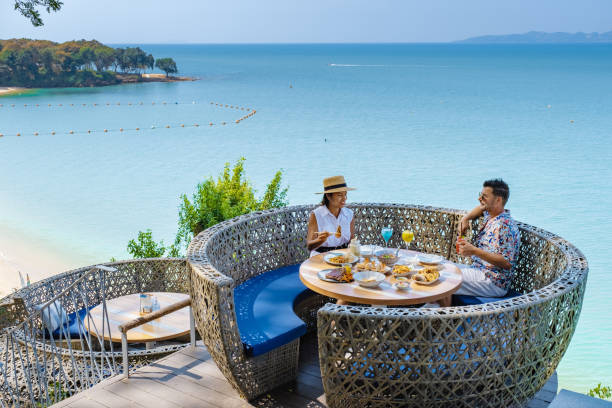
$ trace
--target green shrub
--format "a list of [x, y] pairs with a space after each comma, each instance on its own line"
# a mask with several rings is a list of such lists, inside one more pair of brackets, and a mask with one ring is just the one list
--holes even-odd
[[244, 169], [244, 158], [240, 158], [232, 169], [227, 162], [221, 175], [215, 180], [211, 177], [198, 185], [190, 201], [186, 194], [181, 195], [178, 218], [178, 229], [174, 244], [167, 249], [161, 241], [158, 245], [152, 240], [152, 231], [139, 232], [138, 239], [129, 241], [127, 250], [134, 258], [155, 257], [161, 257], [168, 251], [168, 256], [179, 256], [181, 249], [186, 249], [192, 238], [202, 231], [222, 221], [254, 211], [287, 206], [287, 188], [282, 189], [282, 171], [277, 171], [267, 188], [263, 196], [259, 200], [255, 196], [255, 191], [249, 181], [245, 178]]
[[599, 383], [596, 387], [589, 390], [587, 394], [592, 397], [594, 397], [606, 400], [612, 398], [612, 387], [608, 386], [603, 386], [603, 388], [601, 383]]

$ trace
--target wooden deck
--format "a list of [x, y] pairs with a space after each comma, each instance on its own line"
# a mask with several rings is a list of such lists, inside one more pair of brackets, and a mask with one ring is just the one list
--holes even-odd
[[[202, 344], [195, 349], [188, 348], [168, 356], [150, 365], [137, 370], [128, 380], [118, 376], [107, 380], [90, 389], [54, 405], [53, 407], [90, 408], [140, 407], [144, 408], [171, 407], [199, 407], [222, 408], [247, 407], [268, 408], [311, 408], [326, 407], [319, 367], [316, 336], [310, 334], [303, 339], [300, 352], [299, 374], [296, 381], [278, 388], [250, 403], [241, 399], [225, 379]], [[557, 394], [557, 377], [555, 373], [533, 400], [528, 403], [528, 408], [546, 408]]]

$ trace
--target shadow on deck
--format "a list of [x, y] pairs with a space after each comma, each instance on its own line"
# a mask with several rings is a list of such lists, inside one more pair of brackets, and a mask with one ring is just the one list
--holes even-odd
[[[316, 335], [308, 335], [301, 339], [299, 373], [296, 381], [282, 386], [259, 398], [250, 402], [244, 401], [229, 384], [218, 369], [204, 346], [200, 344], [195, 350], [188, 348], [165, 357], [150, 365], [139, 369], [128, 379], [124, 379], [120, 376], [108, 379], [92, 388], [54, 405], [53, 407], [90, 408], [141, 407], [145, 408], [170, 407], [200, 407], [223, 408], [244, 407], [275, 408], [279, 407], [296, 408], [313, 408], [326, 407], [319, 366]], [[557, 394], [557, 377], [556, 372], [535, 397], [526, 407], [533, 408], [543, 408], [548, 406]]]

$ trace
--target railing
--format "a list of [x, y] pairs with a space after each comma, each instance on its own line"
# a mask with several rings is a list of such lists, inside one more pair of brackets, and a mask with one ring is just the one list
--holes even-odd
[[[119, 368], [115, 356], [113, 344], [103, 340], [105, 332], [111, 332], [106, 307], [106, 288], [104, 275], [108, 272], [116, 272], [115, 268], [98, 265], [77, 279], [63, 291], [43, 304], [36, 306], [36, 310], [22, 322], [14, 327], [4, 331], [0, 348], [2, 379], [1, 391], [4, 401], [14, 406], [48, 406], [80, 391], [88, 388], [104, 379], [119, 373]], [[104, 317], [100, 328], [85, 314], [78, 314], [102, 303]], [[71, 327], [77, 330], [71, 334]], [[87, 321], [88, 329], [84, 329]]]
[[[105, 379], [148, 364], [164, 355], [180, 350], [188, 344], [180, 341], [165, 341], [148, 350], [142, 345], [130, 345], [128, 366], [125, 353], [109, 340], [110, 328], [107, 300], [131, 294], [158, 291], [188, 294], [188, 278], [184, 272], [185, 260], [178, 258], [156, 258], [120, 261], [102, 265], [85, 267], [63, 273], [33, 284], [10, 295], [0, 301], [0, 406], [21, 407], [47, 407], [79, 392], [87, 389]], [[94, 321], [87, 312], [97, 305], [102, 315]]]
[[[125, 378], [129, 377], [128, 345], [127, 332], [132, 329], [164, 316], [191, 305], [191, 299], [186, 299], [175, 303], [143, 316], [137, 318], [131, 321], [118, 326], [121, 336], [123, 363], [124, 367], [123, 374]], [[195, 333], [195, 324], [192, 310], [190, 309], [190, 345], [194, 348], [196, 344]]]

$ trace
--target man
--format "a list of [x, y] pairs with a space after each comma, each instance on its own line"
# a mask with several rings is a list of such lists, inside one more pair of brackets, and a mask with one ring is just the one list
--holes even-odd
[[516, 261], [519, 255], [520, 233], [516, 222], [511, 218], [510, 211], [505, 209], [509, 194], [509, 187], [503, 180], [498, 179], [484, 181], [482, 191], [479, 196], [479, 205], [472, 210], [461, 219], [459, 227], [459, 236], [464, 235], [469, 226], [469, 221], [484, 215], [483, 226], [475, 238], [474, 245], [464, 239], [458, 238], [457, 248], [460, 255], [472, 257], [473, 262], [471, 266], [462, 269], [463, 277], [463, 282], [456, 294], [491, 297], [502, 297], [506, 295], [510, 285]]

